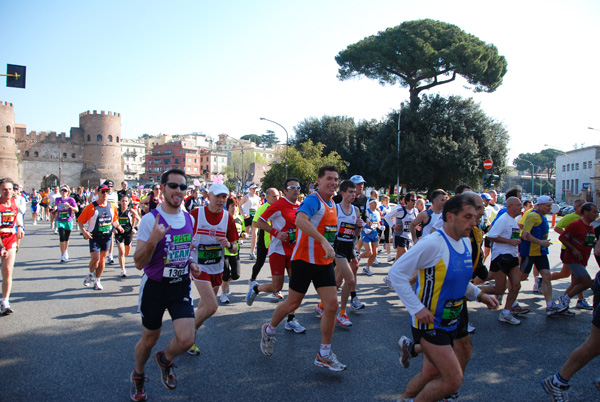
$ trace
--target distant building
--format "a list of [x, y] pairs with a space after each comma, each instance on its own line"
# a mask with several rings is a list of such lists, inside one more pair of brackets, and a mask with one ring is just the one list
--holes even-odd
[[558, 201], [563, 200], [569, 203], [576, 198], [582, 198], [595, 203], [600, 199], [600, 146], [591, 146], [573, 150], [560, 154], [556, 155], [556, 189], [555, 196]]
[[121, 139], [121, 148], [124, 164], [124, 175], [126, 181], [139, 181], [141, 177], [145, 172], [144, 163], [145, 165], [146, 150], [145, 141], [142, 139], [133, 140], [129, 139]]
[[160, 182], [161, 175], [166, 171], [173, 168], [178, 168], [184, 171], [189, 179], [200, 179], [202, 175], [199, 150], [195, 143], [190, 141], [180, 141], [173, 141], [154, 146], [151, 153], [146, 155], [145, 168], [145, 172], [141, 177], [142, 180], [148, 182]]

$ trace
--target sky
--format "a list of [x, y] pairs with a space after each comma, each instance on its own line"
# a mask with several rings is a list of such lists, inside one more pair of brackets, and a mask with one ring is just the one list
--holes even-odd
[[[27, 65], [27, 89], [0, 87], [0, 100], [14, 103], [16, 123], [27, 125], [27, 130], [66, 132], [79, 125], [79, 113], [89, 110], [120, 112], [123, 138], [135, 138], [142, 134], [183, 134], [200, 131], [216, 138], [222, 132], [237, 138], [246, 134], [262, 134], [272, 129], [284, 143], [286, 133], [276, 124], [260, 120], [261, 116], [283, 125], [293, 139], [295, 126], [306, 118], [333, 115], [379, 120], [408, 100], [408, 89], [397, 86], [384, 86], [367, 78], [339, 81], [335, 56], [349, 45], [405, 21], [428, 18], [451, 23], [495, 46], [508, 61], [508, 71], [501, 86], [493, 93], [472, 93], [461, 79], [426, 92], [473, 97], [490, 117], [504, 124], [510, 136], [509, 160], [524, 152], [538, 152], [548, 146], [565, 151], [600, 143], [600, 114], [598, 109], [600, 86], [596, 69], [600, 64], [600, 4], [597, 0], [551, 1], [503, 1], [374, 0], [232, 1], [181, 1], [127, 0], [94, 2], [84, 1], [0, 1], [3, 38], [0, 54], [0, 71], [7, 64]], [[390, 144], [390, 152], [395, 152], [396, 144]]]

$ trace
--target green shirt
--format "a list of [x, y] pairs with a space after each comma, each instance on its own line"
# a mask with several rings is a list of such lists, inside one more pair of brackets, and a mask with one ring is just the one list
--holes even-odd
[[[268, 202], [266, 202], [258, 208], [254, 216], [253, 221], [258, 221], [259, 218], [270, 205]], [[270, 242], [271, 238], [270, 233], [266, 232], [264, 232], [264, 239], [265, 247], [268, 249]], [[269, 225], [271, 224], [267, 222]]]
[[[563, 217], [555, 226], [564, 230], [572, 223], [578, 219], [582, 216], [574, 212]], [[561, 243], [561, 249], [566, 249], [565, 245]]]

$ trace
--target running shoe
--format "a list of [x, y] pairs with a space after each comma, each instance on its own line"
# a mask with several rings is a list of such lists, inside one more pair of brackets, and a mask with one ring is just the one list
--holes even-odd
[[410, 364], [410, 359], [413, 357], [410, 351], [413, 347], [414, 343], [411, 339], [403, 335], [398, 341], [398, 345], [400, 354], [399, 359], [400, 363], [404, 368], [408, 368]]
[[83, 286], [86, 287], [90, 287], [94, 281], [93, 276], [92, 274], [88, 274], [84, 280], [83, 282]]
[[476, 328], [469, 322], [468, 321], [467, 329], [468, 333], [472, 333], [475, 332]]
[[115, 262], [112, 256], [113, 255], [109, 255], [107, 258], [108, 265], [109, 264], [114, 264]]
[[254, 281], [250, 283], [249, 288], [249, 289], [245, 298], [245, 300], [248, 306], [252, 306], [253, 303], [258, 294], [254, 289], [259, 284], [255, 281]]
[[261, 339], [260, 348], [263, 354], [267, 356], [271, 356], [273, 352], [273, 348], [275, 340], [275, 337], [267, 334], [266, 330], [269, 324], [268, 323], [263, 325], [261, 332]]
[[576, 315], [576, 314], [568, 309], [565, 310], [559, 313], [559, 315], [564, 316], [571, 317]]
[[389, 288], [389, 289], [394, 290], [393, 286], [389, 278], [389, 276], [385, 276], [383, 279], [384, 284]]
[[220, 302], [224, 304], [229, 303], [230, 301], [228, 297], [227, 293], [222, 292], [220, 296]]
[[10, 303], [7, 301], [4, 301], [0, 302], [0, 314], [3, 315], [8, 315], [13, 313], [14, 312], [10, 306]]
[[540, 277], [535, 277], [534, 280], [533, 292], [536, 293], [541, 293], [542, 282], [542, 278]]
[[569, 386], [556, 386], [553, 382], [553, 377], [552, 375], [541, 381], [542, 387], [547, 394], [551, 396], [553, 402], [569, 402], [568, 393]]
[[120, 276], [123, 277], [127, 277], [126, 269], [124, 267], [123, 269], [122, 267]]
[[250, 255], [250, 260], [256, 260], [256, 258], [255, 253], [251, 252]]
[[518, 325], [522, 322], [516, 318], [513, 314], [505, 314], [502, 312], [500, 312], [498, 317], [498, 321], [508, 323], [514, 325]]
[[321, 318], [323, 314], [324, 310], [323, 308], [319, 307], [319, 305], [315, 306], [315, 309], [314, 309], [319, 318]]
[[327, 368], [332, 371], [338, 372], [346, 370], [347, 366], [343, 364], [338, 361], [336, 356], [332, 351], [329, 356], [325, 357], [321, 356], [319, 352], [314, 361], [315, 366]]
[[530, 312], [531, 311], [529, 308], [523, 307], [517, 304], [517, 305], [512, 307], [511, 313], [514, 315], [524, 315]]
[[65, 256], [66, 255], [62, 254], [60, 260], [61, 265], [62, 263], [66, 263], [67, 262], [65, 258]]
[[64, 257], [65, 255], [65, 260], [69, 261], [67, 260], [69, 260], [69, 255], [68, 250], [65, 250]]
[[374, 261], [373, 260], [373, 265], [379, 265], [380, 263], [377, 257], [376, 257]]
[[194, 343], [187, 351], [187, 353], [191, 355], [196, 356], [200, 355], [200, 351], [198, 347]]
[[284, 297], [281, 291], [278, 291], [273, 293], [273, 297], [279, 300], [283, 299]]
[[352, 324], [347, 314], [345, 313], [341, 314], [338, 314], [336, 318], [336, 320], [340, 325], [344, 327], [348, 327], [352, 326]]
[[161, 372], [161, 382], [167, 389], [172, 390], [176, 388], [177, 384], [177, 379], [174, 370], [175, 365], [172, 362], [168, 365], [162, 364], [161, 359], [162, 355], [164, 355], [164, 351], [160, 351], [155, 354], [154, 359], [155, 363], [159, 368]]
[[102, 286], [100, 278], [97, 278], [95, 282], [94, 289], [97, 290], [103, 290], [103, 286]]
[[395, 257], [391, 255], [388, 255], [387, 260], [387, 262], [391, 262], [395, 260]]
[[357, 296], [353, 297], [350, 304], [350, 309], [353, 311], [355, 311], [363, 309], [367, 306], [359, 300]]
[[304, 333], [306, 330], [305, 326], [304, 328], [295, 318], [293, 320], [285, 322], [285, 327], [284, 325], [285, 330], [292, 331], [295, 333]]
[[54, 229], [54, 234], [58, 234], [58, 229], [56, 229], [58, 228]]
[[569, 308], [570, 301], [565, 295], [561, 295], [556, 303], [560, 310], [561, 308], [563, 311]]
[[593, 310], [593, 306], [589, 305], [587, 301], [584, 299], [579, 299], [576, 305], [577, 310], [578, 309], [589, 310]]
[[132, 401], [147, 401], [147, 395], [144, 389], [145, 382], [149, 381], [148, 380], [148, 376], [144, 376], [136, 377], [132, 371], [130, 378], [131, 386], [130, 393], [130, 397]]
[[459, 397], [458, 393], [454, 393], [454, 394], [448, 396], [442, 399], [440, 402], [446, 402], [459, 401]]
[[546, 308], [546, 314], [548, 317], [556, 315], [560, 313], [562, 313], [561, 312], [556, 304], [554, 304], [551, 306]]
[[366, 265], [363, 269], [363, 274], [364, 274], [370, 277], [370, 276], [374, 275], [373, 274], [369, 267], [367, 266]]

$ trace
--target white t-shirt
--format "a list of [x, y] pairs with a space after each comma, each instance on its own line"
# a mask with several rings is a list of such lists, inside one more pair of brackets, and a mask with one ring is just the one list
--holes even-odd
[[[148, 213], [143, 216], [140, 222], [139, 227], [137, 234], [137, 240], [144, 241], [144, 242], [148, 240], [152, 232], [156, 218], [152, 213]], [[175, 229], [179, 229], [185, 226], [185, 212], [181, 211], [176, 214], [167, 214], [162, 210], [162, 206], [158, 206], [156, 209], [160, 214], [164, 218], [168, 225]], [[194, 217], [190, 216], [192, 220], [192, 223], [194, 223]]]
[[[503, 213], [495, 222], [487, 236], [489, 238], [498, 238], [511, 239], [514, 233], [520, 236], [520, 230], [516, 221], [515, 218], [511, 217], [508, 213]], [[492, 261], [498, 256], [502, 254], [509, 254], [514, 257], [518, 257], [518, 246], [513, 246], [506, 243], [493, 243], [492, 252]]]

